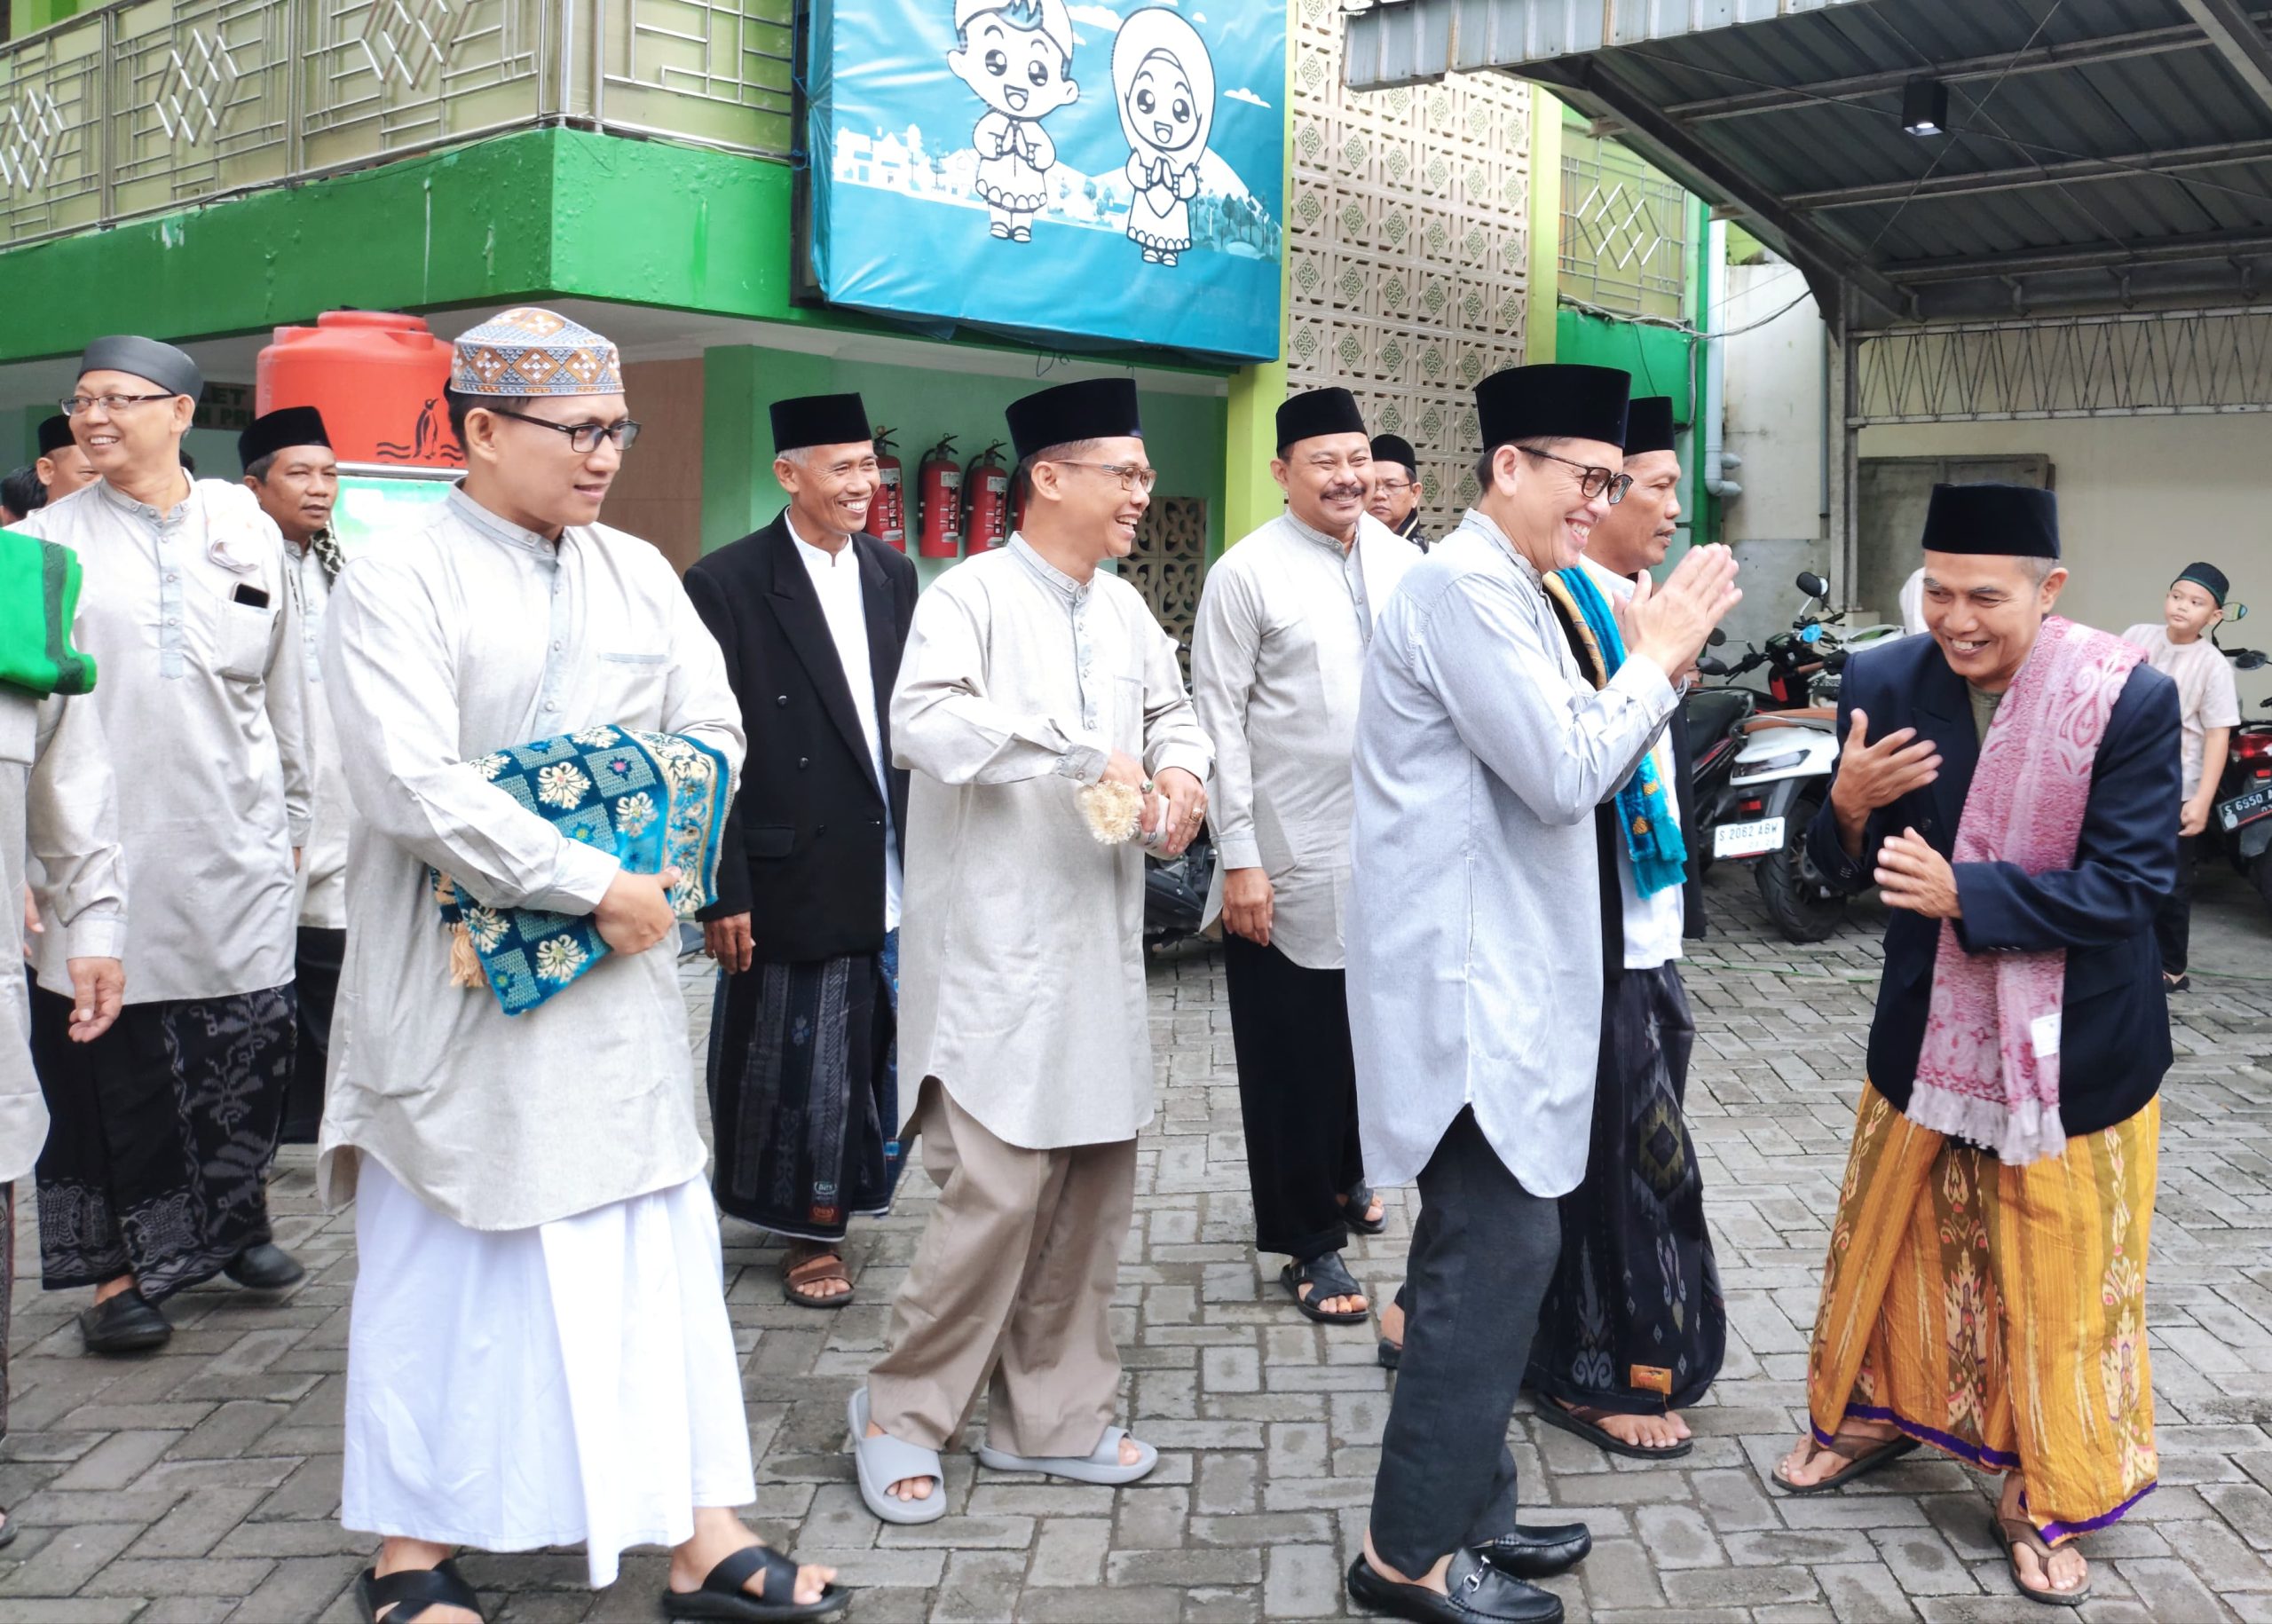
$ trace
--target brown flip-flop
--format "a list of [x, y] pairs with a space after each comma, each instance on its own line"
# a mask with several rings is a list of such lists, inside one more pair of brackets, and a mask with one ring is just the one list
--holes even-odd
[[2075, 1608], [2090, 1598], [2093, 1588], [2088, 1579], [2078, 1589], [2064, 1592], [2029, 1586], [2022, 1580], [2016, 1559], [2017, 1550], [2024, 1547], [2033, 1551], [2047, 1577], [2053, 1551], [2029, 1518], [1992, 1513], [1990, 1538], [2005, 1549], [2015, 1588], [2030, 1599], [2043, 1604]]
[[1770, 1474], [1774, 1484], [1787, 1495], [1809, 1496], [1832, 1492], [1869, 1472], [1912, 1453], [1919, 1447], [1917, 1440], [1900, 1434], [1888, 1439], [1842, 1430], [1827, 1443], [1816, 1442], [1815, 1447], [1849, 1462], [1846, 1466], [1825, 1479], [1811, 1485], [1796, 1485], [1783, 1477], [1778, 1469]]
[[850, 1289], [824, 1297], [811, 1296], [804, 1289], [841, 1280], [848, 1288], [852, 1283], [841, 1255], [833, 1251], [818, 1253], [793, 1266], [785, 1256], [780, 1276], [782, 1295], [787, 1302], [809, 1308], [834, 1311], [851, 1304], [856, 1293]]

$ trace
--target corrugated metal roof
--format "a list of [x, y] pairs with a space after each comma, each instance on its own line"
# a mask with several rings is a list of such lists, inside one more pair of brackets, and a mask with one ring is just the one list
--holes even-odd
[[[1862, 292], [1856, 316], [1865, 326], [1918, 317], [2229, 302], [2272, 280], [2272, 48], [2263, 0], [1383, 0], [1348, 19], [1347, 76], [1357, 90], [1440, 77], [1445, 71], [1506, 70], [1546, 84], [1585, 113], [1615, 122], [1627, 142], [1713, 201], [1738, 208], [1753, 228], [1822, 280], [1834, 276]], [[1950, 135], [1918, 138], [1901, 130], [1901, 85], [1912, 75], [1939, 78], [1948, 86]]]

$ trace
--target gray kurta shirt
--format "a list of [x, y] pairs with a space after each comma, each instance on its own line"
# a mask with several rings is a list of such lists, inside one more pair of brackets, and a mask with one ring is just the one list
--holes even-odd
[[[292, 851], [308, 840], [312, 789], [304, 733], [305, 683], [281, 536], [247, 489], [220, 481], [201, 480], [183, 503], [162, 514], [99, 481], [35, 512], [17, 528], [73, 548], [83, 569], [80, 646], [97, 659], [100, 676], [91, 697], [116, 763], [118, 834], [130, 874], [145, 875], [123, 950], [128, 1004], [223, 997], [280, 986], [293, 981], [297, 903]], [[68, 994], [64, 943], [51, 932], [36, 949], [40, 985]]]
[[1113, 748], [1128, 753], [1154, 774], [1176, 766], [1206, 778], [1212, 754], [1185, 691], [1174, 647], [1133, 586], [1100, 571], [1085, 587], [1057, 571], [1016, 535], [1006, 548], [962, 562], [919, 598], [891, 707], [891, 733], [896, 764], [911, 769], [899, 1000], [902, 1126], [916, 1103], [919, 1079], [935, 1076], [963, 1108], [1005, 1142], [1035, 1150], [1132, 1139], [1152, 1116], [1154, 1084], [1141, 937], [1144, 857], [1140, 844], [1098, 845], [1076, 802], [1078, 786], [1099, 777]]
[[[63, 958], [119, 957], [126, 928], [122, 858], [116, 840], [114, 777], [99, 713], [89, 696], [41, 698], [0, 685], [0, 966], [21, 963], [26, 852], [37, 860], [37, 892], [45, 934], [59, 939]], [[28, 1177], [47, 1135], [49, 1119], [28, 1049], [28, 1004], [24, 977], [10, 973], [0, 989], [0, 1182]]]
[[1577, 1186], [1587, 1162], [1602, 989], [1598, 858], [1591, 812], [1627, 778], [1676, 706], [1675, 692], [1653, 664], [1632, 659], [1598, 693], [1581, 672], [1534, 571], [1484, 515], [1474, 511], [1413, 568], [1378, 622], [1363, 678], [1355, 748], [1354, 865], [1348, 934], [1348, 989], [1366, 1171], [1376, 1184], [1413, 1179], [1465, 1105], [1505, 1165], [1532, 1194], [1556, 1197]]
[[1351, 760], [1365, 652], [1381, 608], [1421, 554], [1369, 515], [1361, 516], [1356, 543], [1350, 548], [1288, 514], [1278, 516], [1227, 550], [1207, 574], [1193, 643], [1193, 691], [1198, 716], [1217, 753], [1209, 816], [1218, 861], [1207, 911], [1211, 921], [1219, 911], [1226, 870], [1261, 866], [1273, 887], [1271, 945], [1299, 966], [1329, 970], [1343, 967], [1343, 919], [1350, 866]]
[[314, 550], [287, 543], [288, 579], [294, 595], [304, 677], [308, 684], [307, 733], [312, 785], [310, 833], [303, 851], [297, 923], [307, 927], [343, 929], [348, 802], [335, 727], [331, 716], [319, 658], [324, 618], [332, 584]]
[[466, 763], [500, 748], [602, 724], [691, 736], [722, 752], [738, 773], [744, 738], [722, 657], [663, 556], [645, 541], [602, 526], [567, 529], [556, 547], [453, 493], [428, 529], [391, 536], [350, 562], [334, 587], [323, 659], [352, 806], [345, 958], [337, 997], [319, 1175], [327, 1202], [351, 1197], [357, 1152], [372, 1155], [438, 1213], [478, 1231], [525, 1228], [675, 1185], [698, 1174], [706, 1157], [694, 1116], [688, 1034], [671, 937], [642, 955], [611, 954], [559, 997], [509, 1018], [486, 989], [455, 987], [427, 870], [445, 871], [480, 903], [589, 914], [619, 869], [614, 856], [564, 837]]

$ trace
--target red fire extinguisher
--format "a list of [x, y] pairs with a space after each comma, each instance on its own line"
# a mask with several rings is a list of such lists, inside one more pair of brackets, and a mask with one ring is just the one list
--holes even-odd
[[864, 528], [865, 532], [895, 547], [903, 553], [907, 550], [902, 461], [892, 451], [891, 430], [879, 426], [875, 435], [880, 485], [870, 507]]
[[957, 556], [961, 545], [961, 471], [953, 459], [953, 438], [945, 436], [926, 456], [919, 469], [920, 504], [919, 556], [931, 558]]
[[997, 454], [1002, 447], [999, 441], [988, 445], [964, 470], [964, 490], [967, 504], [965, 529], [970, 556], [1004, 546], [1007, 536], [1010, 474]]

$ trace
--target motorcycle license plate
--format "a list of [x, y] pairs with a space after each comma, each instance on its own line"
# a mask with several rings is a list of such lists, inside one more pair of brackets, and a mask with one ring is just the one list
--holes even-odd
[[1786, 819], [1780, 816], [1752, 822], [1718, 825], [1714, 832], [1715, 858], [1737, 859], [1752, 857], [1781, 848], [1785, 841]]
[[2229, 832], [2272, 814], [2272, 785], [2266, 785], [2224, 801], [2216, 809], [2222, 828]]

